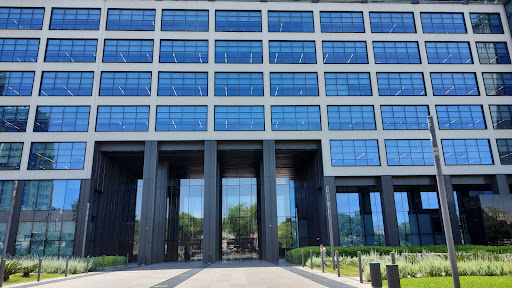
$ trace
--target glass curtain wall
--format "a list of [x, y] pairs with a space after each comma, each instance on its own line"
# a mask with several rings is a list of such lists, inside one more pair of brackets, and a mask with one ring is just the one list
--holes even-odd
[[231, 260], [238, 259], [259, 259], [258, 219], [257, 215], [258, 213], [257, 200], [258, 190], [256, 178], [222, 178], [222, 231], [221, 235], [222, 239], [222, 258]]
[[288, 250], [299, 247], [297, 236], [298, 226], [295, 201], [295, 197], [294, 180], [290, 180], [289, 178], [277, 178], [276, 181], [277, 214], [278, 220], [278, 230], [279, 252], [280, 257], [284, 257], [285, 250]]

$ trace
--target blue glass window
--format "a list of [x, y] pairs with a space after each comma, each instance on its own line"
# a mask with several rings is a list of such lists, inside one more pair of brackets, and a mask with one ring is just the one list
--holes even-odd
[[117, 9], [108, 9], [107, 22], [106, 26], [106, 30], [134, 31], [154, 31], [155, 21], [155, 10], [139, 10]]
[[383, 125], [384, 130], [409, 130], [428, 129], [428, 123], [427, 118], [429, 114], [428, 106], [424, 105], [419, 106], [381, 106], [382, 119]]
[[423, 73], [377, 73], [378, 87], [380, 96], [426, 96], [423, 76]]
[[0, 96], [31, 96], [34, 78], [34, 72], [26, 72], [4, 71], [0, 73]]
[[265, 126], [264, 123], [264, 106], [215, 106], [215, 131], [263, 131]]
[[96, 60], [97, 40], [89, 39], [90, 40], [80, 39], [48, 39], [45, 60], [47, 62], [95, 62]]
[[440, 130], [447, 129], [486, 129], [485, 119], [483, 113], [482, 106], [478, 105], [436, 105], [437, 117]]
[[43, 22], [44, 14], [44, 8], [18, 8], [0, 7], [0, 29], [30, 29], [41, 30]]
[[489, 105], [490, 112], [493, 124], [494, 129], [512, 129], [512, 105]]
[[101, 9], [92, 9], [58, 8], [53, 8], [51, 20], [50, 25], [50, 30], [99, 30], [101, 14]]
[[314, 26], [313, 13], [310, 11], [268, 11], [268, 32], [314, 32]]
[[23, 143], [12, 143], [0, 142], [0, 170], [19, 170], [20, 168], [21, 159], [23, 147]]
[[29, 106], [0, 106], [0, 132], [25, 132], [28, 118]]
[[162, 24], [161, 31], [209, 31], [209, 26], [208, 22], [209, 18], [209, 10], [162, 10]]
[[318, 96], [318, 81], [316, 73], [270, 73], [271, 96]]
[[432, 86], [434, 96], [479, 96], [479, 91], [475, 73], [431, 73]]
[[262, 42], [260, 41], [223, 41], [217, 40], [215, 43], [216, 46], [215, 51], [215, 63], [263, 63]]
[[368, 58], [367, 51], [366, 42], [344, 42], [322, 41], [323, 51], [323, 62], [326, 64], [368, 64]]
[[421, 18], [423, 30], [424, 33], [466, 33], [466, 30], [463, 13], [421, 13]]
[[151, 96], [151, 72], [102, 72], [101, 77], [100, 89], [99, 96]]
[[316, 63], [316, 56], [315, 41], [269, 41], [269, 59], [270, 63], [274, 64], [278, 63], [297, 64], [312, 64]]
[[[81, 180], [42, 180], [40, 181], [26, 181], [24, 187], [21, 209], [25, 211], [30, 210], [73, 210], [73, 206], [77, 206], [79, 197]], [[37, 233], [33, 233], [33, 239]]]
[[263, 73], [224, 73], [216, 72], [215, 75], [215, 96], [263, 96]]
[[322, 33], [334, 32], [341, 33], [364, 33], [365, 31], [363, 17], [363, 12], [320, 12], [321, 30]]
[[153, 58], [153, 40], [105, 40], [105, 45], [104, 49], [103, 62], [110, 63], [114, 62], [123, 63], [151, 63]]
[[499, 153], [501, 165], [512, 165], [512, 139], [497, 139], [497, 145]]
[[469, 47], [469, 42], [425, 42], [426, 50], [429, 64], [473, 64], [470, 46]]
[[261, 32], [262, 30], [261, 11], [224, 11], [216, 10], [216, 32]]
[[491, 96], [508, 96], [512, 95], [512, 73], [482, 73], [485, 88], [486, 92], [486, 95]]
[[39, 96], [92, 96], [94, 72], [44, 72], [43, 71]]
[[159, 72], [158, 91], [158, 96], [208, 96], [208, 72]]
[[442, 139], [442, 143], [445, 165], [494, 165], [493, 160], [488, 139]]
[[385, 12], [370, 12], [371, 32], [374, 33], [416, 33], [416, 30], [413, 13], [407, 12], [403, 13], [397, 12], [393, 13]]
[[470, 13], [471, 23], [472, 21], [473, 34], [503, 34], [504, 32], [500, 16], [500, 14], [496, 13]]
[[[0, 180], [0, 211], [9, 211], [10, 209], [10, 205], [12, 197], [12, 195], [14, 187], [14, 181], [12, 181]], [[1, 237], [5, 237], [6, 223], [4, 223], [5, 227], [3, 229], [3, 236]], [[3, 246], [0, 246], [1, 247], [3, 248]], [[1, 248], [0, 251], [2, 250]]]
[[380, 162], [378, 144], [377, 140], [330, 140], [331, 156], [331, 160], [332, 166], [380, 166]]
[[39, 47], [39, 39], [30, 39], [0, 38], [0, 62], [37, 62], [38, 53]]
[[287, 106], [272, 106], [271, 116], [272, 120], [272, 130], [276, 131], [281, 130], [293, 130], [297, 131], [302, 130], [321, 130], [320, 110], [320, 106], [294, 106], [291, 105]]
[[376, 64], [420, 64], [421, 62], [419, 51], [418, 44], [417, 42], [373, 42], [375, 61]]
[[156, 131], [207, 131], [207, 106], [157, 106], [156, 125]]
[[325, 74], [326, 96], [372, 96], [371, 82], [369, 73], [326, 73]]
[[161, 40], [160, 59], [160, 63], [208, 63], [208, 40]]
[[38, 106], [37, 109], [34, 127], [34, 132], [88, 132], [90, 106]]
[[511, 62], [506, 42], [476, 42], [476, 46], [479, 58], [480, 64], [511, 64]]
[[375, 120], [374, 113], [374, 106], [327, 106], [329, 130], [376, 130]]
[[434, 161], [432, 149], [431, 142], [430, 140], [385, 140], [386, 151], [388, 166], [415, 166], [434, 165]]
[[28, 170], [63, 170], [84, 169], [84, 163], [86, 148], [86, 142], [49, 142], [47, 143], [32, 143], [29, 160]]
[[96, 132], [109, 131], [148, 131], [149, 113], [149, 106], [98, 106], [98, 110], [96, 128]]

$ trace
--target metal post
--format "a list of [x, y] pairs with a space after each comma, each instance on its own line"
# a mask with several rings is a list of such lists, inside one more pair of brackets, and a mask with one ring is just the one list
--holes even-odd
[[15, 202], [16, 192], [18, 184], [18, 183], [17, 179], [16, 181], [15, 179], [13, 187], [13, 191], [11, 199], [9, 214], [7, 221], [7, 224], [4, 238], [4, 242], [2, 252], [2, 258], [0, 265], [0, 287], [2, 287], [3, 283], [4, 273], [5, 275], [6, 256], [9, 234], [11, 227], [13, 212]]
[[304, 267], [305, 263], [304, 258], [305, 260], [304, 256], [304, 252], [302, 249], [302, 267]]
[[67, 277], [68, 273], [68, 267], [69, 261], [69, 257], [66, 257], [66, 262], [65, 273], [65, 277]]
[[89, 269], [89, 263], [90, 259], [88, 255], [87, 258], [87, 262], [86, 269], [86, 273], [88, 273]]
[[372, 288], [381, 288], [382, 286], [382, 279], [380, 267], [380, 263], [378, 262], [371, 262], [370, 264], [369, 262], [370, 270], [370, 275]]
[[295, 252], [295, 264], [298, 264], [297, 251], [296, 249]]
[[395, 265], [386, 265], [386, 271], [388, 284], [388, 288], [400, 288], [400, 281], [398, 265], [394, 264]]
[[359, 251], [357, 252], [358, 258], [359, 274], [360, 283], [363, 283], [363, 274], [362, 265], [361, 252]]
[[39, 258], [39, 263], [38, 272], [37, 281], [40, 281], [41, 270], [42, 264], [42, 258], [43, 257]]
[[393, 265], [396, 264], [395, 252], [391, 252], [391, 261]]
[[339, 258], [339, 254], [337, 250], [336, 253], [336, 258], [337, 274], [339, 278], [340, 276], [340, 269]]
[[129, 253], [127, 253], [126, 258], [126, 267], [128, 265]]
[[105, 265], [105, 255], [103, 255], [102, 271], [104, 271]]
[[313, 268], [313, 254], [311, 249], [310, 251], [310, 264], [312, 270]]
[[87, 203], [87, 205], [85, 221], [83, 233], [82, 251], [82, 253], [81, 257], [84, 258], [85, 252], [86, 243], [87, 235], [87, 226], [89, 214], [90, 207], [90, 203]]
[[428, 120], [429, 130], [431, 137], [432, 150], [433, 152], [436, 171], [437, 184], [439, 193], [442, 219], [448, 251], [448, 254], [450, 262], [452, 275], [454, 288], [460, 288], [460, 283], [457, 264], [451, 223], [448, 209], [448, 205], [446, 191], [445, 181], [442, 170], [438, 146], [436, 132], [435, 127], [432, 116], [428, 116]]
[[300, 246], [300, 242], [299, 227], [299, 223], [298, 210], [296, 206], [295, 210], [295, 214], [296, 220], [295, 219], [296, 225], [296, 234], [297, 248], [301, 247]]
[[326, 272], [324, 270], [324, 253], [320, 252], [321, 257], [321, 261], [322, 273]]
[[335, 261], [333, 250], [334, 252], [334, 239], [332, 223], [331, 206], [331, 202], [329, 190], [329, 186], [326, 186], [326, 193], [327, 211], [328, 215], [329, 235], [331, 249], [332, 267], [333, 271], [334, 269]]
[[117, 268], [118, 264], [118, 254], [116, 254], [115, 264], [115, 268]]

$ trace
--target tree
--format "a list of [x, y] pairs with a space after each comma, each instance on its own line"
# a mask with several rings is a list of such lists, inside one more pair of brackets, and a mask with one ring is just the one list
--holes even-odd
[[248, 238], [252, 235], [257, 233], [257, 204], [248, 205], [247, 203], [241, 203], [239, 204], [228, 208], [228, 217], [223, 220], [223, 229], [226, 230], [229, 235], [233, 235], [236, 238]]

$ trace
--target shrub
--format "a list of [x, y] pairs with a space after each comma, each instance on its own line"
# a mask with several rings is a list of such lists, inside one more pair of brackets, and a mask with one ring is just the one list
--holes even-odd
[[19, 273], [20, 270], [22, 265], [20, 262], [16, 261], [10, 261], [6, 263], [5, 267], [3, 280], [6, 281], [8, 281], [10, 276], [14, 274]]
[[37, 264], [31, 264], [33, 265], [28, 264], [30, 265], [25, 265], [20, 269], [23, 274], [22, 277], [30, 277], [30, 274], [35, 272], [38, 268], [39, 265]]

